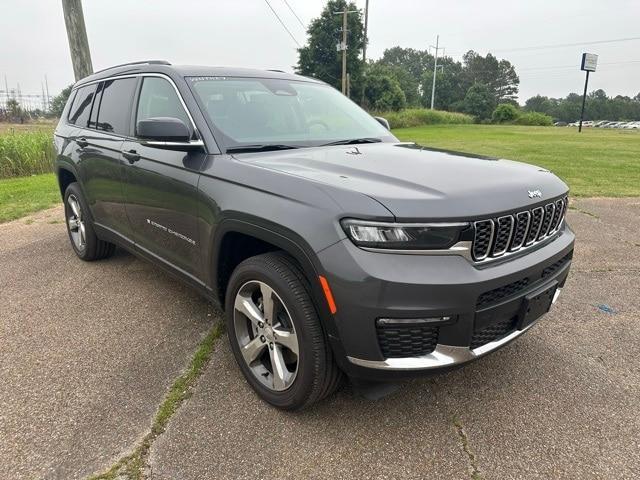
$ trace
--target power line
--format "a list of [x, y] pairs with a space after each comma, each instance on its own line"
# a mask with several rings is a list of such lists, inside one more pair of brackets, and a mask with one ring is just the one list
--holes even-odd
[[537, 50], [546, 49], [563, 48], [579, 46], [623, 42], [640, 40], [640, 37], [628, 37], [626, 38], [612, 39], [591, 41], [587, 42], [581, 42], [561, 44], [554, 44], [538, 46], [523, 47], [508, 49], [504, 49], [492, 50], [495, 52], [511, 52], [520, 51]]
[[300, 44], [278, 15], [269, 2], [269, 0], [265, 0], [266, 3], [274, 15], [282, 26], [293, 40], [298, 46], [298, 47], [302, 46]]
[[283, 0], [285, 4], [291, 12], [295, 17], [302, 27], [302, 28], [306, 30], [306, 27], [302, 21], [290, 5], [287, 0]]

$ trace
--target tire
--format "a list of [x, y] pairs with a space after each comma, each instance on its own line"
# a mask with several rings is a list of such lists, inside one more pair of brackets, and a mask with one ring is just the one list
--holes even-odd
[[65, 191], [64, 198], [65, 218], [69, 237], [72, 247], [77, 256], [84, 261], [91, 261], [103, 259], [112, 256], [115, 250], [115, 245], [99, 239], [95, 233], [89, 209], [81, 190], [77, 182], [72, 182]]
[[[260, 397], [273, 406], [287, 410], [298, 410], [317, 402], [334, 392], [340, 386], [342, 374], [335, 362], [321, 325], [315, 306], [310, 295], [308, 282], [293, 259], [282, 252], [273, 252], [249, 258], [240, 263], [231, 276], [226, 293], [225, 312], [228, 336], [233, 353], [240, 368], [247, 381]], [[273, 302], [272, 315], [265, 314], [264, 296], [270, 292]], [[274, 368], [274, 361], [287, 370]], [[279, 370], [285, 374], [276, 375]], [[292, 342], [292, 334], [296, 340]]]

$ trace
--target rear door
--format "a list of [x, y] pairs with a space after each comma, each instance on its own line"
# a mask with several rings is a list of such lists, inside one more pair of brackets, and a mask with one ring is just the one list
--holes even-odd
[[95, 90], [95, 97], [88, 122], [81, 131], [76, 133], [78, 144], [84, 145], [79, 164], [80, 172], [83, 182], [86, 197], [91, 209], [96, 224], [100, 227], [106, 228], [127, 240], [131, 239], [131, 229], [124, 206], [124, 192], [122, 182], [123, 169], [121, 149], [130, 127], [131, 108], [138, 78], [132, 77], [104, 81], [92, 86]]
[[[122, 149], [126, 158], [125, 169], [125, 183], [126, 211], [131, 223], [137, 247], [144, 253], [195, 279], [200, 283], [203, 269], [198, 241], [197, 208], [197, 188], [200, 169], [205, 158], [204, 152], [186, 152], [146, 146], [136, 139], [129, 139], [123, 144]], [[133, 134], [135, 138], [135, 126], [139, 120], [160, 117], [171, 117], [180, 119], [192, 130], [195, 139], [195, 127], [183, 104], [173, 83], [163, 76], [144, 76], [141, 80], [133, 114]]]

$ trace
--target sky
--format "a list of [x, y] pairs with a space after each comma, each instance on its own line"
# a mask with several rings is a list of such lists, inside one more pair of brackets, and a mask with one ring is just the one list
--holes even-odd
[[[513, 63], [520, 78], [520, 104], [535, 94], [562, 97], [571, 92], [582, 92], [585, 74], [579, 71], [580, 56], [584, 51], [600, 55], [598, 71], [590, 76], [589, 91], [602, 87], [611, 97], [619, 94], [633, 96], [640, 92], [640, 0], [439, 0], [370, 0], [368, 58], [379, 58], [385, 49], [396, 46], [424, 49], [434, 44], [438, 34], [446, 55], [459, 59], [469, 48], [483, 54], [490, 52]], [[306, 43], [305, 25], [320, 13], [327, 0], [268, 0], [292, 34], [293, 39], [278, 21], [265, 0], [84, 0], [83, 5], [94, 70], [121, 63], [143, 59], [166, 59], [173, 63], [274, 68], [292, 72], [297, 60], [297, 43]], [[74, 81], [60, 0], [3, 0], [0, 12], [0, 90], [4, 90], [4, 75], [11, 90], [19, 84], [23, 93], [39, 94], [46, 75], [52, 96]], [[357, 6], [364, 8], [365, 0], [356, 0]], [[286, 4], [301, 19], [302, 25]]]

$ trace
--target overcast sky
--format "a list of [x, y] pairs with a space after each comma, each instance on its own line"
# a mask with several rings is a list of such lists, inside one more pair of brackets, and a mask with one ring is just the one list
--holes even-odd
[[[591, 76], [590, 89], [602, 88], [610, 95], [637, 95], [640, 87], [640, 0], [447, 0], [370, 0], [368, 57], [377, 59], [385, 49], [396, 45], [423, 49], [434, 43], [437, 33], [448, 55], [458, 58], [467, 50], [473, 49], [483, 54], [491, 52], [514, 63], [521, 80], [520, 102], [535, 94], [563, 96], [572, 91], [581, 92], [585, 75], [577, 70], [581, 53], [585, 50], [599, 55], [599, 70]], [[264, 0], [84, 0], [83, 4], [94, 69], [140, 59], [166, 59], [174, 63], [277, 68], [292, 72], [297, 59], [296, 44], [279, 23]], [[11, 90], [19, 83], [23, 93], [39, 93], [46, 73], [52, 95], [74, 81], [60, 0], [3, 0], [0, 15], [0, 89], [4, 90], [4, 74]], [[269, 0], [298, 41], [305, 43], [305, 30], [282, 0]], [[287, 0], [304, 24], [318, 15], [325, 4], [324, 0]], [[634, 40], [573, 46], [561, 45], [635, 38]], [[364, 8], [365, 0], [357, 0], [358, 7]]]

